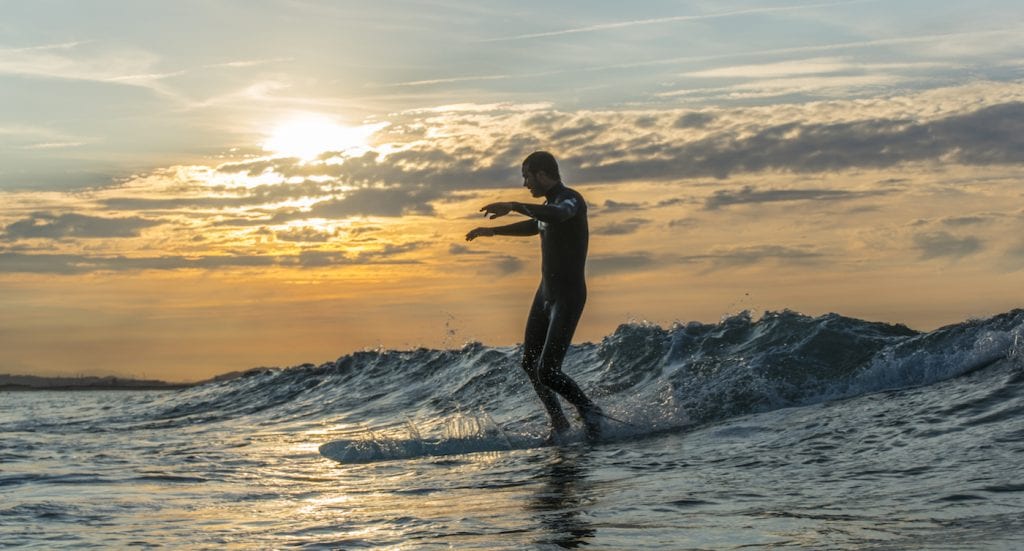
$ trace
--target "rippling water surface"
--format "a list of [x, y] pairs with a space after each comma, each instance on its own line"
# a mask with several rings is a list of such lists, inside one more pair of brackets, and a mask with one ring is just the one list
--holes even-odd
[[[744, 547], [815, 549], [1014, 549], [1024, 545], [1024, 311], [1017, 311], [928, 333], [834, 316], [810, 318], [787, 312], [757, 320], [741, 315], [713, 325], [689, 324], [666, 329], [628, 324], [599, 343], [575, 346], [566, 366], [620, 423], [610, 421], [605, 442], [434, 456], [388, 456], [390, 442], [484, 442], [488, 450], [539, 437], [545, 428], [540, 408], [516, 366], [517, 349], [468, 345], [460, 350], [379, 351], [354, 354], [323, 365], [256, 372], [240, 379], [172, 392], [2, 392], [0, 403], [0, 546], [122, 548], [160, 546], [180, 548], [597, 548], [734, 549]], [[365, 463], [343, 464], [319, 455], [322, 443], [350, 439], [379, 451]]]

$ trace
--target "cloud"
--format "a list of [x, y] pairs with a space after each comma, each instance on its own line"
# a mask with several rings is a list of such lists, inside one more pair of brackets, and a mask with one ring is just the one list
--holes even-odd
[[591, 276], [599, 277], [615, 273], [645, 270], [657, 264], [656, 258], [648, 252], [644, 251], [614, 255], [595, 255], [590, 257], [587, 262], [587, 271]]
[[650, 220], [638, 218], [631, 218], [620, 222], [609, 224], [599, 228], [595, 229], [594, 233], [598, 235], [628, 235], [636, 232], [641, 227], [650, 223]]
[[486, 254], [485, 251], [477, 250], [461, 244], [453, 243], [449, 245], [449, 254], [456, 255], [477, 255]]
[[1009, 271], [1016, 271], [1024, 269], [1024, 242], [1019, 242], [1019, 243], [1007, 250], [1006, 253], [1000, 262], [1003, 268]]
[[421, 242], [390, 244], [380, 249], [365, 251], [352, 255], [343, 251], [307, 249], [294, 254], [264, 255], [211, 255], [192, 257], [173, 255], [155, 257], [97, 256], [78, 254], [58, 254], [11, 252], [0, 252], [0, 273], [29, 273], [71, 275], [98, 272], [121, 272], [151, 270], [167, 271], [189, 269], [213, 270], [227, 268], [280, 267], [318, 268], [347, 265], [382, 264], [409, 264], [417, 261], [393, 258], [422, 248], [425, 244]]
[[643, 203], [629, 202], [620, 202], [612, 200], [606, 200], [602, 207], [602, 213], [610, 213], [634, 210], [640, 210], [646, 207]]
[[692, 218], [683, 218], [679, 219], [673, 219], [668, 222], [668, 226], [671, 228], [682, 228], [693, 227], [697, 226], [699, 222]]
[[580, 117], [572, 122], [572, 124], [561, 127], [550, 133], [549, 137], [550, 143], [558, 143], [560, 147], [571, 147], [583, 145], [592, 142], [597, 135], [608, 128], [607, 124], [601, 123], [587, 117]]
[[684, 73], [684, 76], [703, 78], [744, 78], [742, 79], [773, 77], [780, 77], [798, 75], [811, 75], [838, 72], [849, 68], [849, 64], [840, 58], [815, 58], [811, 59], [787, 60], [778, 62], [749, 65], [722, 67]]
[[683, 129], [697, 129], [704, 128], [715, 120], [715, 116], [709, 113], [695, 112], [682, 115], [676, 120], [673, 127]]
[[930, 121], [917, 121], [905, 118], [878, 118], [830, 123], [794, 121], [762, 127], [751, 121], [745, 128], [714, 131], [700, 139], [692, 141], [669, 139], [641, 141], [642, 147], [625, 147], [621, 144], [603, 144], [573, 152], [563, 163], [577, 166], [576, 179], [590, 182], [616, 182], [630, 180], [674, 180], [709, 176], [722, 179], [737, 173], [782, 170], [801, 173], [838, 171], [854, 168], [887, 168], [905, 163], [931, 160], [973, 165], [1014, 164], [1024, 162], [1024, 102], [1010, 102]]
[[[586, 116], [562, 113], [543, 106], [520, 110], [503, 105], [463, 110], [396, 114], [392, 127], [423, 125], [430, 141], [414, 136], [387, 154], [371, 152], [356, 158], [330, 153], [311, 163], [287, 158], [263, 158], [217, 166], [211, 177], [231, 183], [251, 178], [272, 181], [257, 186], [236, 184], [187, 188], [187, 195], [169, 188], [163, 196], [111, 192], [99, 202], [108, 208], [144, 211], [194, 209], [234, 210], [233, 215], [211, 223], [223, 226], [274, 225], [312, 218], [340, 219], [355, 216], [435, 215], [435, 204], [471, 190], [485, 190], [505, 186], [517, 190], [517, 167], [524, 156], [544, 143], [556, 143], [552, 136], [564, 136], [559, 160], [571, 181], [595, 184], [637, 181], [672, 181], [766, 171], [819, 172], [886, 167], [927, 160], [973, 164], [1016, 164], [1024, 160], [1024, 102], [1011, 102], [929, 120], [910, 119], [904, 111], [898, 118], [887, 118], [880, 109], [871, 110], [874, 118], [815, 123], [815, 116], [835, 121], [835, 114], [856, 108], [841, 102], [824, 109], [825, 116], [793, 106], [766, 118], [763, 111], [743, 109], [714, 113], [634, 111], [628, 112], [587, 112]], [[880, 191], [820, 189], [759, 189], [721, 190], [703, 202], [709, 211], [731, 205], [791, 201], [839, 201], [884, 194]], [[648, 203], [608, 201], [595, 215], [652, 207]], [[634, 120], [651, 122], [653, 117], [662, 123], [640, 133], [622, 130], [635, 128]], [[677, 197], [656, 204], [663, 207], [693, 200]], [[699, 139], [679, 125], [704, 127]], [[300, 200], [309, 207], [283, 206]], [[853, 109], [839, 118], [856, 116]], [[585, 135], [584, 144], [572, 140]]]
[[921, 250], [921, 259], [925, 260], [944, 257], [959, 258], [977, 253], [983, 249], [982, 241], [975, 236], [957, 237], [947, 232], [942, 231], [930, 233], [923, 233], [915, 235], [913, 239], [915, 248]]
[[183, 75], [187, 71], [158, 72], [153, 69], [160, 61], [158, 56], [147, 51], [126, 48], [114, 49], [97, 42], [86, 41], [55, 44], [26, 48], [0, 48], [0, 75], [14, 75], [53, 79], [78, 80], [147, 88], [166, 95], [174, 96], [161, 82], [165, 78]]
[[963, 217], [956, 217], [944, 219], [943, 224], [950, 226], [960, 226], [980, 224], [985, 222], [989, 219], [979, 216], [967, 216]]
[[[284, 259], [295, 255], [292, 243], [325, 244], [343, 235], [350, 240], [381, 227], [344, 228], [355, 217], [459, 216], [440, 203], [504, 187], [510, 197], [522, 192], [517, 171], [523, 157], [558, 134], [567, 144], [556, 152], [569, 181], [591, 186], [638, 182], [648, 185], [663, 182], [678, 186], [653, 195], [632, 195], [623, 201], [607, 200], [592, 213], [616, 221], [593, 226], [596, 235], [628, 235], [644, 229], [648, 209], [695, 203], [710, 211], [737, 206], [803, 201], [833, 202], [885, 196], [906, 190], [907, 183], [854, 179], [872, 188], [834, 189], [822, 185], [786, 188], [786, 184], [730, 186], [701, 197], [685, 196], [679, 180], [700, 179], [685, 186], [707, 189], [707, 176], [723, 178], [742, 173], [771, 172], [809, 173], [878, 168], [916, 163], [1018, 166], [1024, 159], [1024, 102], [990, 103], [1021, 96], [1012, 90], [982, 87], [971, 103], [948, 91], [929, 111], [914, 101], [879, 100], [867, 106], [854, 102], [725, 109], [696, 113], [690, 110], [653, 110], [562, 112], [549, 107], [479, 106], [394, 114], [391, 128], [420, 127], [424, 130], [388, 143], [380, 151], [353, 157], [331, 152], [314, 161], [266, 157], [208, 167], [170, 167], [101, 188], [54, 196], [18, 192], [4, 195], [9, 226], [0, 226], [0, 239], [116, 237], [160, 237], [136, 249], [96, 250], [98, 265], [116, 269], [159, 264], [148, 257], [154, 249], [168, 252], [168, 266], [197, 267], [242, 261], [234, 257], [196, 261], [197, 244], [188, 240], [203, 233], [211, 244], [227, 245], [238, 239], [249, 239], [233, 251], [252, 244], [252, 229], [267, 227], [280, 242], [262, 242], [261, 255], [277, 249], [283, 257], [270, 265], [292, 266], [381, 260], [329, 252], [308, 252], [305, 261]], [[766, 260], [811, 261], [820, 253], [798, 248], [791, 250], [739, 250], [677, 260], [725, 265]], [[916, 231], [971, 227], [990, 213], [939, 213]], [[640, 267], [677, 261], [639, 254], [595, 259], [597, 274], [629, 264]], [[75, 204], [74, 211], [95, 213], [98, 207], [118, 211], [121, 218], [50, 212]], [[147, 227], [173, 223], [180, 232], [145, 232]], [[61, 270], [89, 270], [88, 259], [79, 258]], [[922, 254], [945, 254], [925, 238], [921, 238]], [[316, 219], [343, 221], [327, 232]], [[621, 221], [609, 215], [618, 213], [637, 216]], [[587, 143], [573, 145], [572, 137], [584, 135]], [[952, 186], [967, 179], [946, 179], [944, 185]], [[965, 104], [989, 106], [965, 111]], [[449, 249], [452, 254], [466, 254], [458, 247]], [[695, 222], [671, 222], [674, 228]]]
[[702, 261], [710, 261], [712, 270], [755, 265], [767, 261], [772, 260], [783, 263], [789, 263], [804, 264], [820, 262], [827, 256], [822, 253], [811, 249], [777, 245], [756, 245], [719, 248], [706, 254], [681, 257], [677, 260], [686, 263], [690, 263]]
[[817, 4], [748, 8], [703, 14], [690, 15], [668, 16], [663, 17], [609, 22], [583, 26], [490, 39], [484, 42], [510, 41], [542, 38], [572, 34], [600, 32], [605, 31], [642, 26], [661, 25], [675, 23], [744, 16], [769, 13], [778, 13], [839, 6], [873, 1], [877, 0], [855, 0], [848, 2], [831, 2]]
[[311, 243], [318, 242], [327, 242], [337, 236], [337, 232], [329, 232], [323, 231], [310, 227], [302, 227], [286, 230], [282, 230], [274, 232], [275, 238], [279, 240], [294, 242], [307, 242]]
[[220, 255], [191, 258], [180, 256], [143, 257], [107, 256], [102, 257], [72, 254], [38, 254], [11, 252], [0, 253], [0, 273], [35, 273], [68, 275], [107, 271], [166, 270], [191, 269], [213, 269], [229, 267], [264, 267], [280, 264], [280, 258], [270, 256]]
[[848, 200], [888, 193], [887, 191], [857, 192], [839, 190], [817, 189], [799, 189], [758, 191], [752, 186], [745, 186], [738, 191], [718, 190], [705, 200], [705, 210], [715, 210], [725, 206], [741, 204], [751, 204], [775, 202], [812, 200], [817, 201], [827, 201]]
[[23, 239], [109, 238], [138, 237], [143, 229], [158, 225], [162, 222], [138, 217], [114, 218], [97, 217], [71, 213], [58, 215], [44, 212], [38, 212], [25, 219], [10, 224], [4, 228], [2, 239], [9, 241]]
[[440, 191], [427, 188], [409, 188], [395, 187], [393, 188], [363, 188], [352, 191], [343, 198], [325, 201], [315, 204], [310, 211], [296, 217], [331, 218], [343, 218], [356, 215], [397, 217], [406, 214], [416, 214], [429, 215], [435, 213], [431, 201], [441, 196]]
[[523, 261], [513, 256], [499, 256], [493, 265], [501, 276], [511, 275], [520, 271], [523, 269], [524, 265]]

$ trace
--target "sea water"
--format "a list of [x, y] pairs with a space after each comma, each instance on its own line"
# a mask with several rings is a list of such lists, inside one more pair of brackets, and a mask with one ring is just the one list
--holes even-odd
[[[385, 548], [796, 549], [1024, 549], [1024, 310], [926, 332], [832, 315], [813, 318], [789, 312], [733, 316], [717, 324], [681, 324], [668, 328], [628, 323], [600, 342], [573, 346], [565, 367], [610, 415], [604, 440], [590, 444], [574, 437], [561, 446], [536, 447], [546, 431], [542, 408], [517, 365], [519, 348], [469, 344], [459, 350], [364, 351], [318, 366], [253, 371], [237, 379], [176, 391], [0, 392], [0, 547], [57, 548]], [[339, 463], [317, 453], [320, 445], [342, 439], [378, 450], [363, 463]], [[445, 444], [443, 455], [386, 452], [416, 441]]]

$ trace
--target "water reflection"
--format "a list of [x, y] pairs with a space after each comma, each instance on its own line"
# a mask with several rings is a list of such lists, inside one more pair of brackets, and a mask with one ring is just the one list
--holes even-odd
[[591, 499], [591, 487], [587, 477], [591, 469], [586, 449], [568, 448], [558, 448], [553, 452], [546, 471], [540, 474], [542, 484], [527, 505], [528, 512], [534, 513], [542, 528], [542, 535], [537, 544], [554, 545], [564, 548], [575, 548], [588, 545], [588, 540], [593, 538], [596, 531], [587, 520], [584, 512]]

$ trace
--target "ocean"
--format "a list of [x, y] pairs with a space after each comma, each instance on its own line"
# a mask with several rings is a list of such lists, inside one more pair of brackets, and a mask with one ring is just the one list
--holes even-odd
[[[588, 444], [577, 434], [559, 446], [540, 446], [547, 420], [518, 363], [520, 349], [471, 343], [453, 350], [361, 351], [325, 364], [252, 371], [241, 377], [176, 391], [0, 392], [0, 548], [388, 549], [1024, 549], [1024, 309], [926, 332], [834, 315], [811, 317], [792, 312], [734, 315], [715, 324], [687, 323], [666, 328], [640, 323], [624, 324], [600, 342], [574, 345], [564, 366], [609, 414], [604, 438]], [[320, 446], [345, 440], [343, 463], [320, 455]]]

